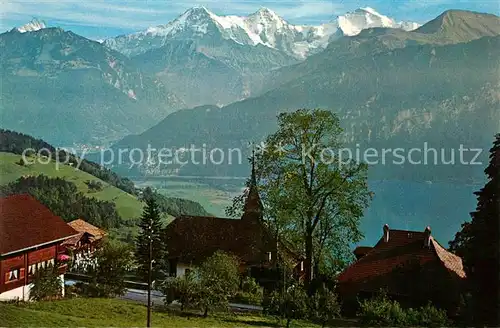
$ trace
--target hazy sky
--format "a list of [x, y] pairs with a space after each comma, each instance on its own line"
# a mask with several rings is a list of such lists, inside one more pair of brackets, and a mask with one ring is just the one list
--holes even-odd
[[409, 20], [423, 23], [437, 16], [442, 12], [448, 9], [462, 9], [500, 14], [500, 1], [496, 0], [378, 0], [357, 1], [353, 0], [283, 0], [267, 1], [245, 0], [207, 0], [203, 1], [193, 0], [176, 1], [166, 0], [44, 0], [37, 1], [29, 0], [0, 0], [0, 33], [23, 24], [35, 17], [43, 20], [50, 26], [58, 26], [93, 39], [100, 39], [144, 29], [148, 27], [169, 22], [189, 8], [195, 6], [204, 6], [215, 13], [221, 15], [247, 15], [256, 11], [261, 7], [269, 7], [292, 24], [317, 24], [329, 21], [337, 16], [361, 7], [371, 7], [384, 14], [398, 20]]

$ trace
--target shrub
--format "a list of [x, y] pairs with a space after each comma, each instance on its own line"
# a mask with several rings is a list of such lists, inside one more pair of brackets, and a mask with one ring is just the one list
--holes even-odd
[[91, 180], [93, 181], [88, 180], [84, 183], [86, 183], [89, 189], [89, 191], [101, 191], [103, 190], [103, 186], [101, 182], [96, 180]]
[[133, 261], [130, 248], [129, 246], [121, 243], [107, 241], [101, 248], [97, 249], [93, 255], [95, 261], [95, 265], [89, 265], [86, 269], [88, 274], [91, 276], [91, 280], [87, 287], [86, 291], [90, 297], [110, 297], [123, 295], [126, 290], [125, 279], [132, 262]]
[[51, 266], [44, 268], [40, 268], [36, 271], [33, 282], [33, 285], [30, 291], [30, 299], [35, 301], [51, 299], [56, 299], [62, 297], [62, 281], [59, 276], [56, 266]]
[[406, 321], [406, 314], [400, 306], [398, 302], [388, 299], [385, 294], [382, 293], [374, 298], [369, 300], [365, 300], [360, 303], [360, 311], [358, 315], [361, 324], [371, 326], [380, 326], [403, 325]]
[[241, 290], [237, 292], [233, 299], [234, 302], [242, 303], [244, 304], [261, 305], [263, 298], [263, 289], [254, 279], [250, 277], [245, 277], [241, 285]]
[[323, 327], [334, 319], [340, 317], [341, 306], [338, 300], [337, 296], [334, 292], [327, 289], [321, 289], [314, 294], [309, 300], [309, 318], [314, 321], [321, 323]]
[[275, 315], [286, 320], [286, 327], [289, 327], [292, 320], [307, 317], [308, 306], [307, 295], [303, 287], [299, 285], [292, 285], [283, 293], [274, 290], [264, 301], [264, 312], [267, 314]]
[[435, 327], [441, 327], [449, 325], [449, 321], [444, 310], [438, 309], [430, 304], [416, 309], [411, 308], [407, 309], [403, 309], [397, 301], [393, 301], [389, 299], [383, 293], [372, 299], [366, 300], [360, 303], [361, 310], [358, 314], [361, 324], [371, 326], [412, 326]]
[[[418, 323], [424, 326], [429, 327], [441, 327], [446, 326], [450, 324], [445, 310], [439, 309], [433, 306], [429, 302], [425, 307], [421, 307], [418, 312], [419, 312]], [[416, 322], [411, 324], [417, 324]]]
[[238, 268], [239, 264], [236, 258], [221, 251], [215, 253], [204, 262], [201, 265], [196, 271], [200, 284], [200, 304], [204, 310], [204, 316], [207, 316], [209, 309], [218, 308], [227, 308], [229, 298], [233, 297], [237, 291], [239, 280], [239, 272]]
[[166, 304], [170, 304], [174, 301], [178, 301], [181, 305], [181, 311], [184, 311], [185, 309], [197, 307], [200, 303], [200, 282], [196, 278], [195, 272], [190, 272], [183, 275], [183, 276], [171, 279], [167, 279], [162, 287], [164, 295], [166, 295], [165, 302]]

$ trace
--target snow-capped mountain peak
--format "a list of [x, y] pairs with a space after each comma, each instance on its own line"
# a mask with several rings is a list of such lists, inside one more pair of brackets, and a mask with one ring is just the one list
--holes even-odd
[[22, 33], [34, 31], [38, 31], [38, 30], [46, 28], [46, 25], [44, 21], [41, 21], [35, 18], [34, 17], [31, 21], [26, 24], [23, 25], [16, 28], [15, 28], [18, 32]]
[[209, 38], [220, 38], [233, 41], [241, 45], [248, 45], [255, 46], [260, 44], [272, 48], [283, 51], [297, 58], [303, 58], [324, 48], [334, 39], [343, 35], [351, 36], [359, 34], [363, 29], [376, 27], [399, 28], [410, 30], [418, 28], [420, 24], [409, 22], [396, 22], [392, 19], [379, 13], [373, 8], [359, 8], [353, 12], [338, 16], [336, 20], [318, 26], [292, 25], [269, 8], [262, 7], [255, 12], [247, 16], [217, 15], [202, 6], [190, 8], [168, 24], [149, 28], [145, 31], [110, 39], [105, 41], [106, 45], [127, 55], [132, 56], [160, 47], [170, 40], [205, 40]]
[[402, 28], [394, 20], [377, 12], [375, 9], [368, 7], [363, 7], [365, 8], [360, 8], [351, 13], [347, 13], [344, 15], [338, 17], [337, 22], [339, 27], [342, 31], [344, 35], [352, 36], [360, 33], [364, 29], [376, 27], [397, 28]]

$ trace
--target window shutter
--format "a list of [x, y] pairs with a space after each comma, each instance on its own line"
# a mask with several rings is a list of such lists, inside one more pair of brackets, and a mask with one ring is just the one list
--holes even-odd
[[20, 271], [20, 279], [23, 279], [25, 276], [25, 268], [21, 268]]
[[5, 275], [5, 282], [9, 282], [10, 274], [10, 272], [6, 272]]

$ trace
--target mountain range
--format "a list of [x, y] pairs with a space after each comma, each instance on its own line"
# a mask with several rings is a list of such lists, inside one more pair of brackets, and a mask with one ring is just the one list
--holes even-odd
[[[279, 112], [318, 107], [335, 111], [341, 119], [345, 132], [345, 143], [353, 148], [357, 143], [363, 148], [422, 148], [425, 142], [436, 148], [443, 148], [449, 153], [462, 145], [478, 148], [488, 147], [494, 134], [500, 130], [500, 116], [499, 105], [500, 95], [498, 50], [500, 46], [500, 20], [497, 16], [458, 11], [448, 11], [416, 30], [408, 32], [388, 29], [369, 29], [356, 36], [346, 37], [331, 43], [324, 52], [309, 57], [301, 63], [280, 69], [272, 80], [272, 86], [257, 96], [222, 107], [206, 106], [175, 112], [154, 127], [137, 136], [129, 136], [116, 144], [115, 148], [132, 147], [145, 148], [147, 144], [157, 147], [187, 147], [191, 145], [222, 148], [246, 148], [248, 141], [258, 142], [277, 128], [276, 116]], [[378, 165], [371, 170], [376, 177], [418, 180], [449, 180], [469, 182], [482, 176], [482, 166], [449, 165], [423, 166], [388, 166]], [[179, 174], [192, 175], [243, 175], [248, 171], [247, 164], [241, 165], [213, 166], [185, 165]]]
[[[494, 104], [495, 96], [484, 97], [484, 92], [496, 92], [498, 61], [484, 51], [474, 59], [478, 45], [494, 50], [500, 30], [499, 18], [495, 15], [461, 11], [448, 11], [422, 26], [411, 22], [397, 22], [369, 8], [362, 8], [319, 26], [298, 26], [290, 24], [269, 9], [262, 8], [247, 17], [219, 16], [202, 7], [194, 7], [168, 24], [149, 28], [144, 31], [96, 42], [60, 28], [46, 27], [45, 22], [33, 21], [0, 35], [0, 67], [2, 74], [1, 106], [3, 127], [35, 135], [58, 145], [77, 143], [103, 144], [132, 134], [119, 144], [142, 144], [140, 133], [150, 135], [164, 125], [170, 128], [160, 137], [175, 145], [184, 144], [192, 139], [224, 144], [228, 140], [243, 142], [261, 137], [273, 130], [277, 111], [319, 106], [337, 111], [343, 118], [349, 140], [362, 139], [369, 135], [373, 142], [398, 138], [398, 133], [409, 133], [416, 126], [423, 131], [436, 131], [439, 108], [455, 102], [457, 107], [471, 106], [470, 101], [483, 102], [485, 107]], [[405, 128], [393, 128], [401, 125], [400, 119], [413, 113], [417, 116], [433, 115], [431, 127], [421, 127], [423, 123], [404, 123]], [[453, 115], [454, 125], [463, 123], [459, 117]], [[495, 113], [486, 115], [495, 126]], [[386, 121], [372, 121], [383, 114]], [[158, 126], [143, 132], [164, 118]], [[193, 127], [192, 132], [179, 121]], [[468, 76], [461, 72], [476, 73]]]
[[[363, 29], [374, 27], [401, 28], [408, 30], [417, 28], [419, 24], [410, 22], [399, 22], [378, 13], [370, 8], [363, 8], [341, 16], [331, 22], [316, 26], [302, 26], [290, 24], [270, 9], [262, 8], [246, 17], [232, 16], [218, 16], [204, 7], [193, 7], [168, 24], [149, 28], [144, 31], [105, 40], [105, 45], [132, 58], [140, 69], [156, 76], [186, 103], [190, 107], [209, 104], [221, 106], [253, 96], [261, 87], [270, 71], [299, 62], [309, 56], [320, 52], [332, 41], [346, 35], [350, 36], [358, 34]], [[189, 91], [194, 89], [199, 91], [195, 93]]]
[[140, 132], [153, 124], [173, 110], [184, 107], [182, 101], [168, 91], [166, 87], [154, 77], [145, 75], [134, 67], [127, 57], [96, 42], [59, 28], [45, 28], [41, 25], [32, 24], [0, 34], [0, 70], [2, 77], [2, 87], [0, 93], [0, 107], [2, 127], [33, 134], [58, 145], [68, 145], [85, 142], [100, 144], [120, 138], [127, 134]]
[[339, 16], [331, 22], [325, 23], [318, 26], [294, 25], [289, 23], [272, 10], [263, 7], [254, 13], [247, 16], [218, 16], [203, 6], [190, 8], [180, 16], [168, 24], [149, 28], [144, 31], [105, 40], [104, 43], [109, 47], [129, 56], [133, 56], [144, 53], [150, 50], [160, 48], [173, 40], [200, 40], [205, 38], [230, 40], [242, 45], [261, 45], [282, 51], [292, 56], [302, 59], [325, 48], [329, 42], [344, 35], [349, 36], [357, 35], [361, 30], [376, 27], [397, 28], [405, 30], [413, 30], [419, 27], [419, 23], [411, 22], [397, 22], [393, 19], [380, 14], [372, 8], [360, 8], [353, 12]]

